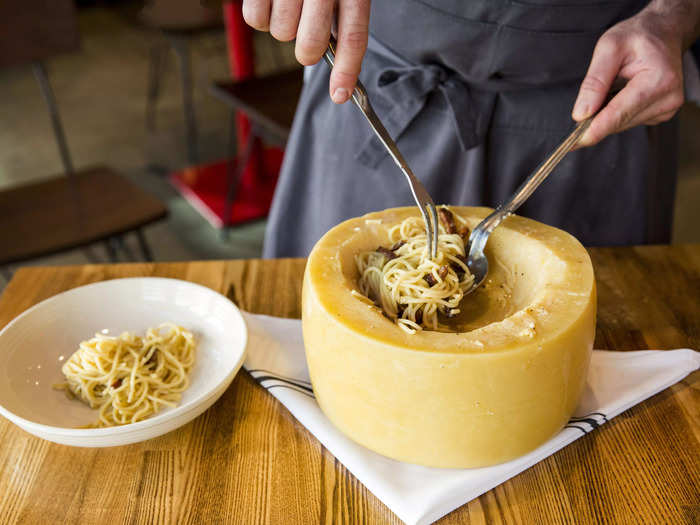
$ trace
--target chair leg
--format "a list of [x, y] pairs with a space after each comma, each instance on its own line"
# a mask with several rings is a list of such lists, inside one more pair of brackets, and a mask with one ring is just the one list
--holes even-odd
[[139, 229], [135, 231], [137, 237], [142, 256], [145, 261], [149, 262], [153, 262], [152, 252], [148, 244], [145, 236], [142, 230]]
[[193, 87], [191, 63], [188, 43], [187, 38], [171, 37], [170, 41], [178, 57], [181, 73], [183, 104], [187, 141], [188, 163], [195, 166], [198, 162], [197, 141], [197, 126], [193, 98]]
[[118, 262], [118, 254], [117, 249], [114, 242], [114, 239], [110, 237], [103, 242], [106, 252], [110, 262], [114, 263]]
[[239, 183], [251, 157], [256, 138], [256, 129], [254, 125], [252, 126], [243, 151], [236, 159], [230, 158], [227, 167], [227, 190], [224, 210], [223, 225], [224, 229], [228, 228], [230, 224], [233, 205], [236, 195]]
[[54, 133], [65, 170], [69, 175], [74, 173], [74, 169], [68, 147], [55, 98], [44, 64], [36, 61], [33, 65], [34, 74], [47, 105], [52, 123]]
[[237, 176], [236, 171], [236, 158], [237, 136], [237, 112], [232, 109], [229, 113], [229, 130], [227, 147], [226, 178], [226, 196], [224, 208], [224, 214], [222, 218], [223, 226], [221, 230], [222, 241], [226, 241], [228, 232], [228, 224], [230, 220], [232, 201], [229, 203], [229, 194]]
[[114, 237], [116, 247], [126, 256], [127, 260], [134, 263], [137, 259], [131, 249], [126, 243], [122, 235], [118, 235]]
[[34, 74], [38, 83], [43, 97], [47, 105], [55, 137], [64, 168], [65, 172], [67, 176], [74, 203], [72, 207], [79, 225], [84, 225], [86, 221], [84, 207], [81, 202], [81, 196], [77, 178], [74, 176], [75, 172], [56, 101], [45, 66], [42, 62], [34, 62], [33, 67]]
[[160, 93], [160, 86], [162, 81], [163, 65], [167, 49], [162, 41], [160, 40], [153, 44], [150, 50], [148, 73], [148, 85], [146, 111], [146, 127], [149, 132], [154, 132], [156, 128], [157, 106]]
[[89, 262], [93, 264], [98, 264], [102, 262], [99, 257], [97, 257], [91, 247], [92, 246], [86, 246], [82, 248], [82, 251], [84, 255]]

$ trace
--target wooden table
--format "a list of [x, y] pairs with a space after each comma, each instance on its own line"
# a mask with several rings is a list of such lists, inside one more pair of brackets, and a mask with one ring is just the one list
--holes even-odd
[[[278, 402], [242, 371], [219, 401], [193, 422], [163, 437], [134, 445], [105, 449], [81, 449], [57, 445], [33, 437], [0, 417], [0, 521], [31, 523], [93, 523], [158, 522], [181, 523], [399, 523], [397, 518], [308, 433]], [[700, 375], [696, 372], [681, 382], [633, 408], [521, 474], [443, 518], [442, 523], [698, 523], [700, 519]], [[599, 286], [597, 348], [618, 350], [700, 348], [700, 245], [689, 246], [591, 249]], [[100, 280], [129, 276], [164, 276], [191, 280], [228, 295], [248, 311], [298, 318], [303, 260], [235, 261], [24, 268], [18, 271], [0, 299], [0, 327], [36, 302], [64, 290]]]

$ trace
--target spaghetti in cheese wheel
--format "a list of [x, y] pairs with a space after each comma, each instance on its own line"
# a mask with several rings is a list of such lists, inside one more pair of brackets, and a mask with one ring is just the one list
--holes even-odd
[[354, 259], [360, 275], [359, 286], [360, 292], [377, 304], [389, 318], [393, 319], [402, 329], [411, 334], [423, 329], [447, 331], [447, 327], [440, 323], [438, 313], [451, 318], [460, 312], [459, 305], [466, 291], [470, 288], [474, 278], [467, 267], [465, 242], [470, 232], [464, 219], [454, 214], [446, 207], [440, 207], [437, 258], [431, 259], [427, 252], [427, 241], [423, 220], [419, 217], [408, 217], [388, 231], [389, 239], [394, 245], [390, 248], [382, 247], [358, 254]]
[[[392, 245], [389, 232], [412, 216], [420, 222], [419, 210], [415, 206], [380, 211], [345, 221], [327, 232], [316, 244], [307, 261], [302, 294], [302, 320], [305, 355], [316, 401], [327, 418], [349, 439], [373, 451], [399, 461], [440, 468], [476, 468], [503, 463], [534, 450], [560, 431], [574, 412], [584, 391], [595, 333], [596, 299], [593, 268], [586, 249], [566, 232], [513, 214], [491, 234], [485, 251], [491, 267], [487, 281], [462, 301], [459, 314], [451, 320], [439, 315], [439, 321], [450, 327], [450, 332], [425, 329], [410, 334], [382, 315], [380, 308], [361, 297], [357, 255]], [[449, 207], [473, 229], [494, 210], [485, 208]]]

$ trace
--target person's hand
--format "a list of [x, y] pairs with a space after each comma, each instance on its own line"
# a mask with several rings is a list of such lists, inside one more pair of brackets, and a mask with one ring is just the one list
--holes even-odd
[[683, 103], [682, 51], [693, 42], [699, 21], [698, 9], [694, 2], [655, 0], [649, 6], [633, 17], [615, 25], [602, 35], [596, 45], [588, 71], [581, 85], [572, 114], [573, 120], [580, 121], [596, 113], [602, 106], [616, 78], [628, 80], [625, 86], [596, 116], [576, 147], [592, 146], [607, 136], [641, 124], [654, 125], [671, 119]]
[[336, 10], [337, 8], [337, 47], [333, 70], [330, 79], [329, 89], [332, 100], [337, 103], [343, 103], [349, 99], [357, 81], [361, 67], [361, 63], [367, 47], [370, 4], [370, 0], [243, 0], [242, 9], [244, 19], [253, 28], [263, 31], [269, 31], [274, 38], [281, 41], [290, 41], [296, 38], [295, 53], [298, 61], [304, 65], [313, 65], [321, 59], [328, 45]]

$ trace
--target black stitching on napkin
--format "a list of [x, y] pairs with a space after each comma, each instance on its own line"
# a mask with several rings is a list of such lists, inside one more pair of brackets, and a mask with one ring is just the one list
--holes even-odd
[[585, 423], [589, 425], [590, 425], [591, 429], [595, 429], [599, 427], [600, 425], [595, 419], [589, 418], [587, 419], [578, 419], [573, 422], [578, 423]]
[[[575, 428], [581, 431], [585, 434], [597, 428], [609, 420], [605, 414], [598, 412], [592, 412], [584, 416], [571, 417], [568, 423], [564, 428]], [[586, 424], [590, 426], [590, 430], [586, 430], [584, 426], [578, 426], [581, 424]], [[599, 421], [592, 416], [599, 416], [603, 421]]]
[[602, 413], [598, 412], [592, 412], [584, 416], [570, 418], [570, 421], [584, 421], [590, 418], [595, 415], [601, 416], [603, 420], [603, 422], [607, 422], [609, 421], [606, 415]]
[[311, 387], [302, 384], [298, 384], [292, 381], [275, 376], [268, 375], [266, 376], [253, 376], [261, 385], [263, 381], [270, 380], [276, 380], [284, 383], [301, 389], [309, 393], [314, 393]]
[[315, 396], [313, 394], [303, 390], [295, 388], [292, 386], [285, 384], [279, 384], [275, 385], [272, 385], [268, 386], [260, 385], [267, 390], [271, 390], [273, 388], [286, 388], [290, 389], [299, 393], [301, 393], [315, 400]]
[[[248, 371], [258, 384], [259, 384], [268, 391], [274, 388], [287, 388], [303, 394], [315, 399], [310, 383], [306, 382], [306, 381], [273, 374], [270, 371], [262, 369], [252, 369]], [[272, 380], [277, 381], [283, 384], [265, 385], [263, 382]], [[268, 375], [254, 375], [254, 372], [263, 372]]]
[[[301, 386], [311, 385], [311, 383], [307, 381], [277, 374], [271, 371], [264, 369], [251, 369], [247, 371], [252, 375], [257, 372], [263, 372], [267, 374], [271, 377], [276, 379], [285, 380]], [[253, 376], [256, 379], [264, 377], [262, 376]]]

